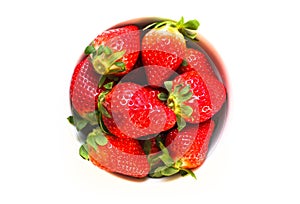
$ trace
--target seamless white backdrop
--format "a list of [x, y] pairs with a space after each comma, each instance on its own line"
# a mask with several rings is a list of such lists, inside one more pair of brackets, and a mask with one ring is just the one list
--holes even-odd
[[[2, 156], [0, 169], [1, 203], [14, 203], [29, 202], [33, 203], [74, 202], [111, 202], [115, 201], [136, 203], [173, 202], [191, 202], [195, 199], [201, 203], [239, 203], [272, 202], [299, 203], [300, 168], [299, 163], [299, 121], [298, 117], [300, 113], [299, 76], [300, 63], [298, 57], [300, 43], [298, 26], [300, 17], [296, 1], [233, 1], [200, 1], [192, 0], [184, 2], [154, 0], [145, 2], [131, 1], [25, 1], [13, 0], [0, 3], [0, 23], [1, 28], [0, 49], [1, 62], [0, 89], [2, 97], [0, 101]], [[79, 144], [65, 118], [70, 114], [69, 109], [68, 93], [71, 76], [77, 59], [85, 47], [98, 33], [111, 26], [128, 19], [155, 16], [177, 19], [183, 16], [187, 19], [197, 18], [201, 23], [199, 30], [214, 46], [221, 55], [227, 67], [230, 83], [230, 114], [220, 142], [205, 164], [196, 172], [198, 181], [188, 177], [171, 180], [151, 180], [135, 182], [111, 175], [96, 168], [79, 157], [78, 152]]]

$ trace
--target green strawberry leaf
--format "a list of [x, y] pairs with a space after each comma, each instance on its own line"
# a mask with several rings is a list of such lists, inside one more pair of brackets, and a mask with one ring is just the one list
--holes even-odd
[[88, 136], [86, 141], [88, 145], [89, 145], [97, 151], [98, 147], [95, 141], [95, 138], [93, 136], [89, 135]]
[[174, 163], [173, 159], [171, 157], [167, 148], [165, 147], [159, 137], [157, 140], [158, 145], [162, 152], [162, 153], [159, 157], [167, 167], [172, 166]]
[[75, 125], [74, 121], [74, 117], [72, 116], [70, 116], [66, 119], [68, 120], [70, 124]]
[[181, 95], [180, 94], [177, 98], [177, 100], [179, 103], [184, 102], [192, 98], [193, 94], [190, 90], [188, 93]]
[[98, 123], [99, 127], [103, 133], [110, 134], [111, 134], [105, 125], [102, 119], [102, 115], [100, 112], [99, 116], [100, 114], [99, 118], [99, 122]]
[[66, 119], [68, 120], [70, 124], [74, 125], [77, 131], [79, 131], [83, 129], [88, 123], [89, 122], [85, 119], [80, 118], [75, 116], [70, 116]]
[[124, 62], [123, 62], [118, 61], [113, 64], [115, 65], [122, 68], [123, 72], [125, 70], [126, 66]]
[[102, 45], [100, 45], [97, 51], [97, 55], [101, 55], [104, 51], [104, 46]]
[[95, 141], [97, 145], [103, 146], [107, 144], [108, 141], [106, 137], [104, 136], [98, 137], [100, 136], [96, 137], [95, 136]]
[[184, 59], [183, 60], [181, 64], [181, 66], [185, 66], [184, 67], [188, 65], [188, 61]]
[[174, 95], [179, 95], [179, 91], [182, 87], [184, 85], [181, 84], [179, 84], [175, 86], [173, 92]]
[[192, 117], [191, 116], [193, 112], [193, 110], [190, 106], [186, 105], [181, 105], [180, 109], [181, 113], [181, 115], [188, 117]]
[[184, 95], [190, 92], [191, 87], [189, 84], [187, 85], [183, 88], [181, 89], [179, 93], [180, 95]]
[[88, 46], [87, 46], [84, 52], [86, 55], [92, 54], [92, 53], [96, 52], [96, 48], [95, 50], [94, 46], [90, 45]]
[[191, 176], [195, 179], [197, 179], [196, 176], [192, 170], [188, 169], [181, 168], [179, 172], [182, 176], [190, 175]]
[[156, 168], [153, 173], [150, 173], [149, 176], [153, 178], [158, 178], [163, 177], [162, 172], [166, 167], [165, 166], [161, 166], [157, 168]]
[[86, 160], [89, 160], [88, 148], [87, 144], [83, 144], [83, 146], [82, 144], [79, 150], [79, 153], [82, 158]]
[[168, 95], [162, 92], [157, 95], [157, 96], [160, 101], [167, 101], [168, 97]]
[[113, 53], [111, 49], [109, 47], [105, 46], [103, 49], [104, 54], [107, 55], [111, 55]]
[[179, 28], [181, 28], [184, 24], [184, 17], [181, 17], [179, 21], [176, 23], [176, 27]]
[[164, 84], [165, 87], [170, 94], [172, 92], [173, 82], [171, 81], [165, 81]]
[[199, 28], [200, 24], [198, 20], [194, 19], [195, 20], [190, 20], [183, 24], [184, 28], [193, 30], [197, 30]]
[[107, 144], [108, 142], [107, 138], [106, 137], [103, 133], [100, 128], [96, 128], [90, 133], [89, 133], [87, 138], [86, 143], [96, 150], [97, 152], [98, 148], [98, 145], [103, 146]]
[[99, 112], [96, 110], [90, 113], [88, 113], [85, 115], [85, 119], [92, 125], [94, 125], [98, 123]]
[[163, 169], [161, 172], [161, 174], [164, 176], [171, 176], [177, 174], [180, 170], [176, 168], [172, 167], [170, 167]]
[[103, 87], [108, 90], [111, 90], [113, 86], [114, 82], [112, 82], [114, 81], [110, 82], [104, 85]]
[[180, 131], [186, 126], [186, 122], [180, 115], [176, 115], [177, 128], [179, 132]]
[[106, 117], [108, 118], [112, 118], [112, 117], [105, 107], [101, 104], [102, 105], [98, 106], [98, 108], [101, 113], [102, 114]]
[[[104, 108], [103, 103], [105, 100], [106, 95], [110, 92], [109, 89], [105, 91], [103, 91], [103, 92], [99, 94], [98, 99], [98, 108], [99, 112], [108, 118], [111, 118], [112, 117], [105, 107]], [[109, 84], [103, 85], [107, 87], [105, 88], [111, 88], [109, 87], [113, 85], [111, 84], [107, 83]]]
[[101, 76], [101, 77], [98, 83], [98, 87], [101, 88], [103, 85], [107, 77], [108, 76], [105, 75]]

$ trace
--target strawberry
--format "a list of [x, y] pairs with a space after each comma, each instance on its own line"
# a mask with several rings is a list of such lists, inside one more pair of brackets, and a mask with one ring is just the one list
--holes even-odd
[[[164, 164], [159, 166], [154, 166], [155, 168], [150, 170], [149, 177], [156, 177], [171, 176], [178, 173], [185, 175], [189, 174], [195, 178], [196, 177], [192, 170], [193, 169], [201, 166], [205, 160], [208, 151], [209, 143], [212, 134], [215, 126], [214, 120], [208, 120], [202, 123], [196, 124], [191, 124], [187, 125], [184, 129], [180, 131], [174, 128], [168, 133], [165, 139], [165, 145], [159, 140], [159, 145], [163, 153], [157, 156]], [[157, 162], [157, 158], [153, 158], [150, 161], [150, 166], [152, 167], [153, 162]]]
[[167, 80], [174, 72], [179, 66], [182, 62], [186, 48], [186, 44], [184, 36], [194, 39], [196, 35], [194, 31], [198, 29], [199, 23], [196, 19], [185, 23], [182, 17], [179, 22], [172, 21], [168, 20], [168, 21], [159, 22], [149, 25], [145, 29], [155, 26], [150, 31], [146, 33], [142, 40], [142, 59], [143, 63], [146, 67], [146, 73], [149, 84], [153, 86], [162, 86], [163, 82]]
[[208, 150], [209, 141], [214, 129], [215, 125], [214, 120], [206, 120], [208, 121], [198, 124], [191, 124], [187, 126], [182, 130], [178, 132], [178, 129], [174, 129], [169, 132], [165, 140], [165, 145], [168, 150], [170, 155], [175, 162], [180, 161], [180, 168], [191, 169], [196, 168], [202, 165], [205, 160]]
[[152, 134], [156, 134], [168, 130], [174, 126], [176, 122], [176, 117], [173, 111], [162, 102], [149, 89], [149, 87], [146, 88], [134, 83], [128, 82], [116, 84], [112, 89], [111, 92], [106, 95], [105, 100], [102, 104], [109, 114], [103, 114], [102, 119], [109, 132], [119, 137], [126, 138], [137, 138]]
[[210, 77], [215, 76], [215, 74], [209, 62], [209, 61], [205, 55], [205, 54], [197, 50], [192, 48], [187, 48], [185, 54], [185, 62], [187, 63], [182, 63], [182, 65], [178, 68], [177, 72], [180, 74], [190, 71], [197, 71], [202, 77], [204, 80], [206, 77]]
[[121, 174], [133, 177], [140, 178], [146, 177], [150, 169], [150, 167], [146, 156], [138, 140], [135, 140], [131, 138], [118, 138], [114, 136], [103, 134], [99, 127], [90, 132], [87, 138], [86, 143], [81, 146], [80, 151], [80, 155], [85, 159], [89, 160], [96, 166], [107, 171]]
[[95, 72], [92, 65], [86, 56], [84, 59], [77, 64], [73, 73], [71, 81], [70, 90], [70, 96], [71, 104], [73, 107], [81, 117], [89, 119], [91, 115], [97, 108], [97, 99], [99, 94], [101, 90], [98, 86], [99, 81], [101, 76]]
[[95, 70], [100, 74], [106, 75], [109, 74], [113, 74], [117, 76], [122, 76], [126, 74], [131, 71], [138, 58], [140, 49], [140, 32], [137, 26], [133, 25], [129, 25], [123, 27], [111, 29], [105, 31], [96, 37], [92, 43], [85, 50], [85, 54], [89, 54], [93, 65]]
[[215, 113], [219, 111], [225, 101], [226, 95], [225, 89], [222, 83], [218, 81], [215, 77], [206, 77], [205, 81], [200, 74], [196, 71], [189, 71], [178, 76], [172, 81], [165, 82], [165, 88], [169, 91], [169, 95], [167, 101], [168, 106], [173, 109], [173, 110], [177, 116], [177, 122], [179, 130], [185, 126], [185, 121], [191, 123], [197, 123], [202, 122], [211, 118]]
[[[98, 111], [98, 98], [100, 94], [107, 90], [107, 86], [119, 79], [115, 77], [106, 77], [102, 76], [95, 72], [91, 63], [88, 57], [86, 57], [77, 64], [73, 73], [71, 81], [70, 90], [70, 98], [71, 104], [75, 110], [76, 115], [78, 114], [80, 117], [93, 124], [97, 123], [96, 115]], [[78, 117], [71, 119], [76, 121], [72, 121], [73, 124], [79, 122], [80, 119]]]

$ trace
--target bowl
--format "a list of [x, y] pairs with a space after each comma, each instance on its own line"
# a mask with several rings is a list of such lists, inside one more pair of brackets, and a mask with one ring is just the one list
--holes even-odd
[[[226, 123], [229, 107], [229, 90], [227, 72], [224, 64], [219, 54], [213, 46], [202, 34], [196, 33], [193, 40], [185, 38], [187, 48], [196, 50], [204, 55], [217, 81], [223, 85], [225, 96], [222, 100], [222, 105], [209, 117], [198, 123], [184, 119], [184, 117], [176, 117], [177, 121], [166, 130], [166, 123], [172, 119], [169, 115], [153, 116], [156, 120], [150, 120], [146, 131], [136, 124], [141, 125], [146, 120], [147, 116], [137, 123], [124, 123], [124, 120], [130, 119], [131, 110], [126, 105], [127, 112], [122, 112], [122, 107], [118, 106], [119, 101], [113, 100], [119, 96], [111, 93], [120, 93], [113, 89], [122, 84], [130, 84], [129, 91], [133, 87], [138, 87], [130, 96], [135, 98], [136, 101], [146, 101], [151, 95], [143, 93], [139, 95], [141, 89], [151, 89], [151, 93], [163, 96], [158, 99], [176, 114], [176, 108], [172, 109], [170, 99], [170, 93], [167, 89], [166, 83], [156, 83], [155, 79], [150, 79], [149, 74], [158, 69], [153, 67], [154, 65], [146, 65], [143, 57], [141, 53], [145, 51], [142, 49], [143, 39], [155, 25], [149, 28], [145, 29], [148, 25], [158, 22], [173, 21], [169, 19], [156, 17], [146, 17], [128, 20], [115, 25], [109, 28], [104, 32], [132, 25], [138, 26], [138, 30], [132, 32], [131, 36], [135, 36], [136, 32], [139, 32], [139, 37], [140, 43], [139, 50], [133, 50], [130, 54], [138, 53], [138, 57], [133, 66], [132, 70], [124, 75], [119, 74], [124, 71], [124, 65], [113, 65], [116, 72], [103, 68], [102, 61], [105, 51], [99, 49], [100, 44], [96, 46], [94, 40], [87, 47], [93, 50], [85, 49], [78, 59], [77, 64], [72, 77], [70, 88], [70, 103], [72, 115], [69, 117], [69, 121], [76, 126], [76, 134], [77, 138], [82, 145], [79, 151], [81, 156], [85, 159], [92, 161], [93, 164], [99, 167], [103, 170], [132, 177], [142, 178], [147, 177], [165, 177], [170, 175], [162, 174], [157, 174], [151, 167], [159, 168], [171, 161], [161, 156], [166, 152], [162, 149], [168, 149], [167, 155], [176, 163], [171, 153], [175, 150], [170, 149], [171, 145], [166, 145], [166, 138], [170, 131], [184, 131], [190, 125], [196, 125], [204, 123], [208, 121], [214, 121], [214, 127], [207, 142], [207, 151], [201, 153], [205, 157], [199, 166], [190, 169], [198, 169], [216, 147], [221, 137], [223, 129]], [[126, 146], [117, 150], [119, 155], [123, 155], [123, 159], [113, 159], [118, 156], [103, 158], [105, 157], [98, 158], [97, 152], [101, 151], [100, 144], [107, 145], [107, 139], [111, 150], [119, 141], [116, 143], [109, 138], [114, 138], [118, 140], [122, 140], [122, 144], [127, 144], [127, 136], [131, 140], [136, 140], [141, 145], [144, 152], [146, 153], [148, 162], [150, 162], [150, 170], [147, 174], [143, 173], [135, 176], [118, 169], [120, 167], [113, 168], [111, 163], [116, 162], [127, 169], [136, 168], [134, 162], [124, 161], [129, 157], [135, 156], [135, 160], [140, 160], [144, 159], [144, 155], [135, 154], [130, 152]], [[88, 59], [88, 64], [92, 66], [97, 73], [98, 82], [102, 81], [109, 85], [99, 94], [99, 87], [92, 87], [90, 82], [95, 79], [89, 76], [79, 77], [77, 76], [83, 73], [88, 75], [90, 73], [86, 69], [86, 65], [79, 64]], [[78, 107], [84, 103], [88, 103], [90, 107], [95, 106], [93, 114], [87, 113], [81, 114]], [[167, 79], [174, 82], [180, 75], [185, 74], [176, 69], [169, 73]], [[108, 50], [106, 55], [112, 58], [112, 51], [124, 56], [118, 48]], [[151, 146], [154, 139], [155, 143], [156, 152], [145, 150], [145, 146]], [[193, 144], [192, 141], [179, 156], [183, 156]], [[175, 172], [184, 175], [190, 173], [190, 170], [182, 170]], [[139, 109], [142, 116], [147, 112], [150, 118], [150, 112], [143, 109]], [[219, 95], [214, 96], [211, 93], [211, 101], [218, 99]], [[110, 154], [108, 148], [102, 150], [106, 156]], [[99, 129], [101, 133], [101, 138], [97, 136], [95, 129]], [[94, 95], [84, 93], [83, 88], [93, 93]], [[195, 141], [197, 134], [195, 131], [191, 136]], [[184, 121], [184, 127], [180, 129], [181, 123], [180, 121]], [[98, 58], [102, 62], [98, 69]], [[166, 67], [162, 65], [156, 65], [162, 67], [158, 70], [162, 70]], [[109, 128], [113, 121], [115, 128]], [[107, 102], [109, 97], [115, 102]], [[201, 76], [204, 82], [210, 81]], [[184, 61], [189, 61], [183, 58], [180, 67]], [[84, 101], [89, 96], [90, 100]], [[111, 76], [118, 78], [113, 80]], [[194, 114], [198, 110], [193, 110]], [[155, 159], [155, 164], [151, 163]], [[128, 34], [119, 34], [122, 36]], [[104, 86], [103, 82], [100, 86]], [[119, 38], [115, 36], [112, 38]]]

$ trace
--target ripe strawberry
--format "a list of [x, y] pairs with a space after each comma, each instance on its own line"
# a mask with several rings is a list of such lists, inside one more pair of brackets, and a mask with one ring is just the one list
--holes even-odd
[[103, 90], [98, 87], [98, 84], [101, 76], [95, 72], [92, 65], [87, 57], [80, 62], [76, 66], [72, 76], [70, 88], [70, 96], [71, 104], [80, 116], [87, 119], [91, 119], [90, 117], [93, 112], [97, 109], [97, 101], [99, 93]]
[[185, 66], [183, 65], [180, 66], [177, 71], [180, 74], [190, 71], [197, 71], [202, 77], [204, 80], [206, 77], [210, 77], [215, 76], [215, 74], [207, 58], [204, 53], [201, 52], [192, 48], [187, 48], [185, 54], [185, 59], [186, 61]]
[[[98, 98], [100, 94], [105, 92], [110, 84], [118, 80], [118, 77], [110, 77], [102, 76], [95, 72], [91, 63], [87, 56], [77, 64], [73, 73], [71, 81], [70, 90], [70, 101], [72, 106], [75, 111], [73, 111], [74, 117], [70, 117], [68, 118], [71, 123], [75, 125], [78, 130], [81, 129], [89, 122], [92, 124], [96, 124], [98, 120], [97, 121], [98, 103]], [[77, 117], [77, 113], [81, 117], [81, 118]]]
[[83, 158], [91, 161], [96, 166], [109, 172], [113, 172], [121, 174], [138, 178], [146, 177], [150, 169], [150, 167], [146, 156], [141, 146], [138, 141], [130, 138], [118, 138], [114, 136], [108, 135], [103, 134], [99, 128], [95, 128], [87, 137], [86, 144], [82, 145], [80, 149], [80, 154]]
[[153, 86], [162, 86], [163, 82], [167, 80], [181, 64], [184, 57], [184, 53], [186, 48], [186, 43], [183, 35], [193, 39], [197, 35], [193, 32], [199, 27], [199, 22], [196, 20], [189, 21], [185, 23], [182, 17], [179, 22], [172, 21], [168, 21], [158, 22], [150, 25], [145, 28], [156, 26], [146, 33], [142, 40], [142, 59], [143, 63], [146, 67], [146, 74], [148, 79], [148, 83]]
[[169, 96], [167, 100], [168, 106], [173, 109], [178, 118], [177, 123], [180, 129], [184, 128], [185, 122], [196, 123], [202, 122], [211, 118], [215, 113], [219, 111], [225, 101], [226, 95], [225, 89], [222, 83], [218, 81], [215, 77], [207, 77], [205, 81], [200, 74], [196, 71], [190, 71], [176, 77], [173, 81], [169, 81], [165, 82], [165, 86], [169, 92]]
[[[193, 169], [201, 166], [205, 160], [208, 150], [209, 141], [214, 129], [215, 124], [212, 120], [208, 120], [202, 123], [196, 124], [190, 124], [180, 131], [177, 129], [172, 129], [167, 135], [165, 139], [165, 144], [159, 140], [158, 142], [161, 150], [161, 154], [158, 154], [149, 160], [150, 166], [151, 168], [149, 174], [150, 177], [158, 177], [171, 176], [178, 173], [182, 175], [186, 175], [188, 174], [195, 178], [196, 177], [192, 170]], [[161, 162], [157, 167], [158, 161], [159, 158]]]
[[98, 73], [104, 75], [109, 74], [113, 74], [117, 76], [122, 76], [128, 73], [132, 69], [138, 58], [140, 49], [140, 32], [137, 26], [132, 25], [128, 25], [123, 27], [111, 29], [105, 31], [96, 37], [94, 41], [85, 49], [85, 54], [90, 54], [94, 68]]
[[126, 138], [137, 138], [152, 134], [156, 134], [168, 130], [174, 126], [176, 122], [176, 117], [173, 111], [162, 102], [150, 91], [148, 87], [146, 88], [134, 83], [127, 82], [117, 84], [105, 98], [103, 105], [109, 114], [103, 115], [102, 117], [103, 121], [109, 132], [119, 137]]
[[196, 168], [202, 165], [206, 158], [208, 150], [209, 141], [214, 129], [215, 124], [213, 120], [207, 120], [206, 122], [198, 124], [191, 124], [187, 126], [182, 130], [178, 132], [178, 129], [174, 129], [168, 133], [165, 141], [165, 145], [168, 150], [170, 155], [175, 162], [180, 162], [180, 168], [191, 169]]

